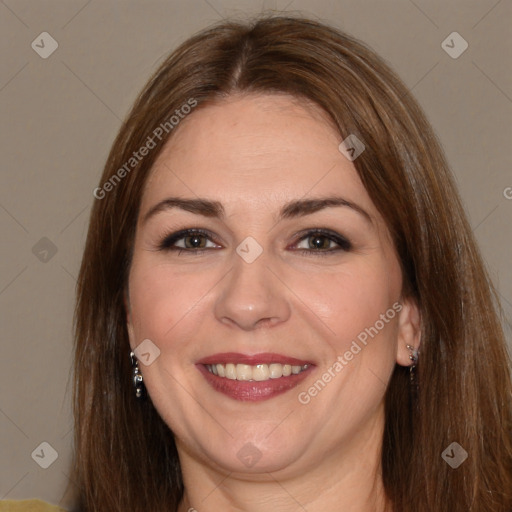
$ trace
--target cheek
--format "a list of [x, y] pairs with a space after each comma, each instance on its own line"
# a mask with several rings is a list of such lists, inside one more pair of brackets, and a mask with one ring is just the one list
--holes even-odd
[[[303, 301], [321, 320], [328, 338], [332, 340], [331, 345], [337, 352], [347, 350], [347, 346], [361, 334], [378, 322], [377, 326], [383, 333], [392, 334], [392, 330], [387, 328], [389, 324], [395, 324], [397, 320], [391, 320], [397, 316], [392, 307], [400, 296], [401, 276], [398, 264], [383, 259], [372, 264], [363, 263], [350, 265], [336, 273], [311, 276], [301, 284], [296, 286], [297, 295], [307, 298]], [[384, 329], [382, 326], [381, 315], [385, 315], [388, 311]]]
[[205, 295], [214, 285], [217, 280], [211, 272], [177, 272], [172, 266], [163, 264], [158, 265], [150, 264], [144, 261], [134, 261], [130, 274], [130, 298], [132, 317], [137, 343], [146, 338], [150, 339], [160, 346], [179, 343], [186, 341], [182, 335], [178, 336], [173, 335], [180, 331], [180, 323], [184, 320], [183, 325], [189, 324], [190, 320], [202, 306]]
[[321, 317], [325, 334], [319, 345], [324, 347], [322, 362], [315, 381], [300, 389], [301, 404], [310, 403], [319, 416], [325, 416], [331, 418], [325, 423], [338, 432], [339, 425], [356, 426], [382, 401], [386, 386], [395, 365], [401, 274], [399, 266], [382, 260], [371, 264], [353, 265], [345, 270], [329, 276], [322, 275], [310, 280], [308, 288], [309, 306]]

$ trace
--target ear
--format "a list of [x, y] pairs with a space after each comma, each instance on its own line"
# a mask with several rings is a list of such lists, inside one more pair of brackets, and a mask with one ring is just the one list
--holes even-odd
[[412, 363], [410, 359], [411, 351], [407, 347], [407, 345], [414, 347], [415, 351], [419, 349], [421, 341], [421, 314], [416, 300], [412, 298], [401, 300], [402, 308], [399, 313], [398, 319], [397, 354], [397, 363], [402, 366], [410, 366]]
[[123, 297], [124, 299], [124, 303], [126, 314], [126, 322], [129, 339], [130, 346], [133, 350], [136, 346], [134, 329], [132, 321], [132, 315], [131, 311], [129, 298], [126, 292]]

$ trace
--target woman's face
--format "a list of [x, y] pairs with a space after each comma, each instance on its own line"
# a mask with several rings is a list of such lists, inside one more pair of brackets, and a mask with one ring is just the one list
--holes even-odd
[[[360, 450], [381, 439], [383, 420], [383, 397], [395, 363], [409, 364], [407, 343], [414, 343], [417, 329], [417, 309], [401, 297], [402, 275], [388, 230], [362, 184], [351, 161], [338, 149], [341, 139], [319, 108], [285, 95], [238, 95], [192, 112], [181, 124], [154, 164], [142, 198], [129, 281], [128, 327], [132, 349], [138, 347], [139, 365], [152, 402], [176, 436], [180, 457], [232, 472], [264, 472], [301, 473], [330, 458]], [[173, 235], [186, 228], [192, 233]]]

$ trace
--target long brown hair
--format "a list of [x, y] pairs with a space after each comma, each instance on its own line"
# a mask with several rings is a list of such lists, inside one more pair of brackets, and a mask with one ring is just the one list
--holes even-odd
[[[363, 183], [390, 230], [402, 266], [405, 296], [416, 297], [422, 316], [421, 355], [416, 369], [417, 391], [412, 395], [407, 368], [396, 365], [386, 393], [386, 420], [382, 451], [383, 482], [394, 511], [509, 512], [512, 508], [512, 417], [510, 364], [500, 320], [499, 301], [478, 250], [442, 150], [416, 101], [387, 65], [365, 45], [327, 25], [303, 18], [265, 16], [243, 23], [226, 20], [191, 37], [166, 59], [142, 91], [122, 126], [109, 155], [92, 210], [88, 235], [77, 287], [74, 407], [75, 419], [75, 463], [73, 480], [78, 488], [77, 511], [176, 510], [184, 489], [173, 435], [148, 399], [139, 401], [134, 396], [126, 322], [125, 295], [141, 194], [154, 160], [173, 132], [168, 121], [184, 104], [196, 102], [196, 109], [235, 92], [282, 93], [311, 100], [325, 110], [339, 130], [340, 141], [354, 133], [367, 147], [353, 163]], [[469, 454], [467, 459], [455, 470], [442, 459], [442, 452], [455, 441]], [[130, 160], [160, 125], [169, 127], [141, 161]]]

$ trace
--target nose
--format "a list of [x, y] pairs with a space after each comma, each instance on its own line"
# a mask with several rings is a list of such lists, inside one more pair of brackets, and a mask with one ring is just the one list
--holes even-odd
[[248, 331], [264, 327], [270, 327], [286, 321], [290, 315], [290, 306], [287, 296], [288, 289], [279, 278], [279, 272], [277, 266], [271, 264], [264, 251], [255, 261], [248, 263], [234, 251], [233, 258], [233, 266], [231, 270], [219, 284], [218, 293], [215, 303], [215, 316], [221, 322]]

